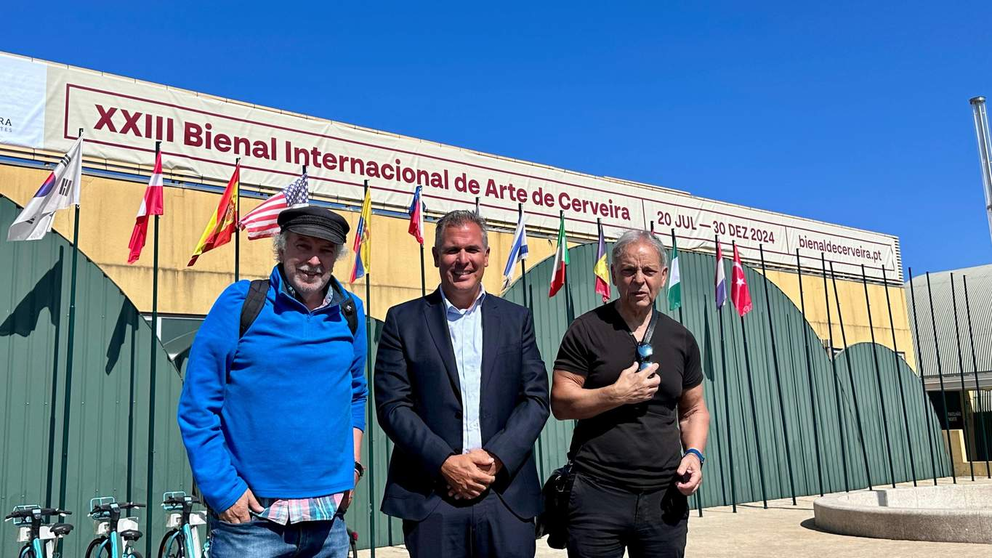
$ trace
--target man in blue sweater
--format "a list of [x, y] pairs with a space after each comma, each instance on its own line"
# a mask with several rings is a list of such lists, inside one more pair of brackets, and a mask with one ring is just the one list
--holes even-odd
[[212, 558], [298, 556], [345, 557], [349, 543], [342, 515], [364, 470], [359, 461], [368, 387], [364, 375], [367, 348], [363, 316], [361, 301], [344, 290], [331, 273], [345, 243], [349, 226], [343, 218], [321, 207], [286, 209], [277, 217], [281, 230], [273, 243], [278, 262], [267, 283], [242, 281], [229, 286], [213, 305], [194, 341], [178, 409], [178, 420], [195, 479], [211, 511]]

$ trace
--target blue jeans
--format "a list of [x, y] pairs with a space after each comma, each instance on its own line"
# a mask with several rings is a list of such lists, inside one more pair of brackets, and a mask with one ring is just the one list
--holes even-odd
[[349, 550], [349, 541], [344, 518], [338, 517], [331, 521], [317, 521], [296, 523], [283, 526], [273, 522], [253, 516], [250, 522], [239, 524], [228, 524], [212, 516], [210, 518], [211, 535], [210, 558], [276, 558], [285, 557], [346, 558]]

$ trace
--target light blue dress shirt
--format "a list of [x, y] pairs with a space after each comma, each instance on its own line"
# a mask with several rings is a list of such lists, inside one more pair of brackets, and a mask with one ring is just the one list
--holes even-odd
[[484, 287], [480, 284], [480, 293], [471, 306], [464, 310], [457, 308], [449, 302], [441, 288], [442, 297], [446, 311], [446, 317], [458, 372], [463, 410], [462, 414], [463, 432], [462, 441], [463, 453], [482, 448], [481, 427], [479, 419], [480, 409], [481, 371], [483, 343], [482, 314], [482, 303], [486, 295]]

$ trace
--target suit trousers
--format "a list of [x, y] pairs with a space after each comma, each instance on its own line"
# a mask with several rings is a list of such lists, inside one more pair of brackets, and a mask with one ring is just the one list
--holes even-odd
[[568, 508], [568, 536], [567, 549], [569, 558], [622, 558], [626, 547], [630, 558], [683, 558], [686, 541], [689, 509], [687, 499], [674, 486], [647, 492], [631, 492], [599, 482], [589, 476], [577, 473], [573, 482]]
[[403, 528], [406, 547], [412, 558], [533, 558], [536, 552], [534, 519], [521, 519], [508, 509], [498, 495], [490, 491], [472, 503], [447, 500], [442, 500], [434, 511], [422, 521], [403, 520]]

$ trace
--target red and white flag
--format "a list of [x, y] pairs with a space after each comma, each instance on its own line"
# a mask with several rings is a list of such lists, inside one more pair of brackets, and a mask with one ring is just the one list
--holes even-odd
[[732, 275], [731, 298], [734, 306], [741, 317], [742, 317], [752, 310], [753, 306], [741, 261], [738, 248], [735, 243], [734, 248], [734, 255]]
[[161, 152], [157, 149], [153, 173], [150, 179], [136, 217], [136, 220], [129, 243], [129, 251], [128, 264], [132, 264], [139, 259], [141, 251], [145, 244], [147, 234], [149, 215], [163, 215], [164, 203], [163, 182], [161, 158]]
[[239, 225], [242, 230], [247, 230], [249, 241], [274, 236], [280, 232], [280, 228], [278, 224], [278, 214], [288, 208], [305, 206], [309, 204], [308, 181], [306, 169], [303, 174], [281, 192], [272, 196], [241, 219]]

